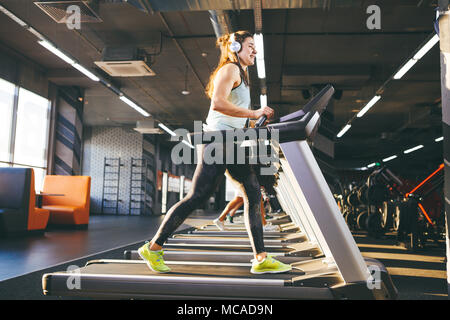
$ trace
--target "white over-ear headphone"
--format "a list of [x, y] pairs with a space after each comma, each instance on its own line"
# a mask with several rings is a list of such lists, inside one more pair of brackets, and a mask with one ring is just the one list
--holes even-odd
[[231, 33], [229, 41], [230, 43], [229, 48], [231, 49], [229, 50], [235, 53], [239, 52], [241, 49], [241, 44], [237, 41], [235, 39], [235, 33]]

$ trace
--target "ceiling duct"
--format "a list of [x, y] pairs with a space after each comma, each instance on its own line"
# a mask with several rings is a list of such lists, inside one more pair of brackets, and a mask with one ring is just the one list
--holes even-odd
[[261, 1], [263, 0], [257, 0], [255, 1], [254, 2], [254, 17], [255, 29], [255, 33], [262, 33], [262, 10]]
[[218, 38], [225, 34], [229, 34], [237, 30], [238, 23], [236, 14], [231, 11], [217, 10], [208, 10], [210, 18], [210, 20], [216, 36]]
[[73, 15], [73, 11], [67, 9], [71, 6], [77, 6], [80, 10], [80, 23], [98, 23], [102, 21], [98, 13], [98, 0], [85, 0], [81, 1], [67, 0], [62, 0], [58, 1], [42, 1], [34, 2], [39, 8], [52, 18], [55, 22], [60, 23], [67, 23], [69, 18]]
[[142, 134], [163, 134], [164, 132], [157, 126], [155, 126], [155, 120], [153, 119], [147, 119], [149, 120], [137, 121], [137, 122], [135, 130]]
[[135, 77], [154, 76], [155, 72], [150, 67], [148, 61], [148, 55], [144, 52], [135, 47], [105, 47], [102, 53], [102, 61], [95, 61], [94, 63], [104, 71], [113, 77]]
[[216, 37], [218, 38], [225, 34], [231, 33], [233, 31], [231, 25], [229, 17], [227, 13], [221, 10], [209, 10], [210, 20], [214, 30]]
[[[254, 10], [259, 4], [264, 9], [320, 9], [328, 11], [333, 8], [361, 8], [365, 2], [360, 0], [341, 0], [337, 1], [327, 0], [241, 0], [231, 0], [227, 1], [223, 0], [111, 0], [109, 1], [126, 2], [142, 11], [149, 13], [159, 12], [182, 11], [192, 11], [227, 10], [231, 11], [242, 10]], [[399, 6], [418, 7], [417, 2], [409, 0], [402, 0], [400, 1], [385, 1], [387, 6]], [[431, 7], [435, 1], [428, 0], [427, 3], [421, 5], [422, 7], [426, 6]]]
[[[312, 8], [329, 9], [332, 7], [361, 7], [361, 0], [341, 0], [337, 1], [325, 0], [265, 0], [257, 1], [255, 6], [255, 0], [234, 0], [230, 1], [218, 0], [128, 0], [127, 2], [141, 10], [156, 12], [181, 11], [196, 11], [219, 10], [228, 10], [232, 11], [237, 10], [252, 10], [259, 5], [264, 9], [283, 9], [306, 8]], [[411, 5], [416, 6], [412, 2]]]

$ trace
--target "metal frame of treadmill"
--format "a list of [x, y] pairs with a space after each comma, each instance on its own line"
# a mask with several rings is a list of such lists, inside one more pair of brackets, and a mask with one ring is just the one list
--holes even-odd
[[[291, 189], [290, 196], [296, 196], [297, 200], [292, 202], [301, 204], [301, 216], [305, 215], [302, 220], [305, 232], [312, 241], [316, 240], [325, 255], [329, 259], [329, 263], [335, 263], [346, 283], [367, 281], [370, 277], [370, 273], [351, 233], [345, 222], [323, 175], [306, 141], [298, 141], [279, 144], [285, 158], [280, 160], [285, 176], [290, 182]], [[300, 184], [304, 185], [303, 189]]]

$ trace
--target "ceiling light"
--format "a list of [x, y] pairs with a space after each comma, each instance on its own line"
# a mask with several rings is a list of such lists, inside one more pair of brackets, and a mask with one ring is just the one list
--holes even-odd
[[442, 136], [440, 137], [435, 139], [435, 142], [438, 142], [443, 140], [445, 138]]
[[397, 158], [397, 155], [392, 155], [394, 156], [391, 156], [382, 160], [383, 162], [387, 162], [396, 158]]
[[267, 106], [267, 95], [260, 95], [260, 107], [262, 108]]
[[439, 37], [436, 33], [414, 56], [413, 59], [418, 60], [422, 58], [430, 49], [434, 47], [435, 44], [439, 42]]
[[69, 57], [61, 51], [54, 46], [49, 42], [44, 40], [40, 40], [42, 41], [38, 41], [38, 43], [57, 56], [63, 60], [67, 63], [72, 65], [76, 62], [74, 60]]
[[45, 40], [40, 40], [42, 41], [38, 41], [38, 43], [57, 56], [67, 63], [71, 65], [89, 78], [94, 81], [101, 81], [98, 77], [81, 65], [77, 63], [71, 58], [65, 54], [60, 50], [54, 46], [49, 42]]
[[263, 35], [259, 33], [254, 35], [255, 47], [255, 48], [257, 52], [257, 59], [259, 60], [264, 59], [264, 48]]
[[186, 140], [182, 140], [182, 144], [183, 143], [193, 149], [194, 149], [194, 146], [187, 141]]
[[439, 37], [436, 33], [418, 52], [405, 64], [401, 67], [399, 71], [392, 77], [397, 80], [398, 80], [402, 78], [428, 51], [437, 43], [439, 42]]
[[41, 40], [45, 40], [45, 37], [41, 34], [35, 29], [32, 27], [27, 27], [27, 29], [28, 31], [39, 39]]
[[255, 44], [255, 48], [257, 52], [256, 56], [257, 68], [258, 78], [262, 79], [266, 78], [265, 66], [264, 55], [264, 47], [263, 38], [262, 34], [255, 34], [254, 37]]
[[422, 148], [424, 147], [423, 145], [419, 145], [417, 146], [404, 151], [405, 154], [407, 154]]
[[23, 27], [29, 26], [27, 24], [11, 12], [4, 7], [0, 5], [0, 12], [2, 12], [14, 21]]
[[257, 59], [257, 68], [258, 78], [262, 79], [266, 78], [265, 68], [265, 64], [264, 59]]
[[142, 108], [125, 96], [123, 94], [121, 97], [120, 95], [120, 100], [121, 100], [126, 103], [134, 109], [143, 115], [147, 117], [148, 117], [151, 115]]
[[186, 65], [185, 81], [185, 87], [183, 91], [181, 93], [184, 95], [189, 95], [190, 93], [190, 92], [187, 87], [187, 83], [188, 79], [187, 80], [188, 74], [188, 66]]
[[369, 102], [357, 115], [358, 118], [362, 117], [373, 105], [381, 99], [381, 96], [377, 95], [371, 99]]
[[160, 123], [158, 124], [159, 126], [160, 127], [171, 135], [174, 136], [176, 136], [176, 134], [166, 126], [164, 124]]
[[342, 137], [350, 128], [352, 126], [349, 124], [347, 124], [337, 135], [338, 138]]
[[101, 80], [98, 77], [88, 70], [81, 65], [77, 63], [74, 63], [73, 66], [75, 68], [88, 77], [92, 80], [97, 82]]
[[370, 168], [375, 166], [376, 164], [377, 163], [372, 163], [368, 165], [367, 164], [367, 168]]
[[411, 59], [392, 77], [397, 80], [398, 80], [402, 78], [417, 62], [419, 60]]

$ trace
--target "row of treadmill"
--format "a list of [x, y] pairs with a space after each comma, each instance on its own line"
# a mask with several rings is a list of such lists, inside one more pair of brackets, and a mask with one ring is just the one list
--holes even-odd
[[[305, 299], [396, 299], [397, 291], [383, 264], [374, 259], [363, 258], [347, 226], [308, 144], [317, 130], [321, 114], [334, 94], [334, 88], [328, 84], [301, 109], [263, 127], [257, 128], [258, 136], [275, 137], [275, 129], [278, 134], [276, 139], [271, 139], [271, 145], [279, 154], [276, 191], [284, 213], [277, 215], [272, 223], [279, 226], [279, 232], [264, 232], [264, 241], [267, 252], [278, 260], [292, 265], [292, 272], [277, 274], [250, 274], [252, 250], [244, 224], [235, 223], [222, 232], [213, 224], [175, 234], [164, 245], [164, 259], [172, 271], [164, 274], [153, 273], [139, 257], [136, 251], [125, 251], [123, 260], [97, 260], [89, 262], [75, 274], [63, 271], [43, 275], [42, 282], [44, 295], [99, 298], [106, 299]], [[73, 277], [78, 277], [78, 286], [68, 285]]]

